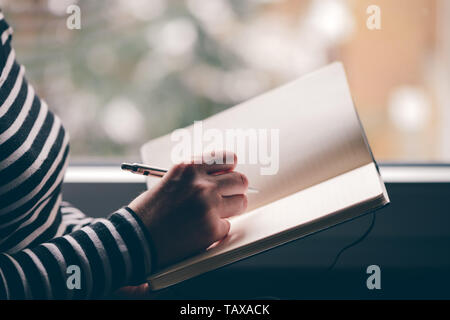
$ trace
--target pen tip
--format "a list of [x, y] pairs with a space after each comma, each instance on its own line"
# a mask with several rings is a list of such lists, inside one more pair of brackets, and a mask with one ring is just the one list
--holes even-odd
[[254, 194], [259, 193], [259, 190], [251, 187], [250, 186], [247, 190], [247, 193], [251, 193]]

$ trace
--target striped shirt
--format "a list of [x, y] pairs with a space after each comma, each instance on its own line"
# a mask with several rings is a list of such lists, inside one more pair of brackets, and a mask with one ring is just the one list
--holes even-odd
[[[0, 299], [69, 299], [100, 298], [123, 286], [143, 283], [151, 268], [150, 263], [151, 259], [147, 231], [140, 220], [130, 208], [122, 208], [105, 219], [89, 218], [66, 202], [62, 201], [61, 188], [69, 154], [69, 138], [62, 125], [60, 119], [49, 110], [45, 102], [39, 98], [25, 77], [25, 68], [16, 62], [14, 50], [11, 45], [13, 31], [0, 10]], [[78, 289], [76, 278], [80, 274], [80, 285]]]

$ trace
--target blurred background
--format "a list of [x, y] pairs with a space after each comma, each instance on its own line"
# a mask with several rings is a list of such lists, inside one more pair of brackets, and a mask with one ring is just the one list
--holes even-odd
[[[15, 33], [13, 43], [19, 60], [27, 69], [28, 77], [40, 95], [62, 119], [71, 136], [71, 161], [92, 162], [139, 160], [139, 148], [145, 141], [209, 116], [336, 60], [342, 60], [346, 69], [353, 97], [376, 158], [383, 161], [432, 162], [450, 162], [450, 0], [206, 0], [0, 0], [0, 6]], [[66, 27], [67, 7], [76, 3], [81, 9], [81, 30], [70, 30]], [[369, 30], [366, 23], [370, 15], [366, 11], [371, 4], [381, 8], [381, 30]]]

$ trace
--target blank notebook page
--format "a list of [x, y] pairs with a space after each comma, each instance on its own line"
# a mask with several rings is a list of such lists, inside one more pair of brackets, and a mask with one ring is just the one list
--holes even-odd
[[[274, 175], [261, 175], [260, 170], [263, 165], [257, 164], [239, 163], [235, 170], [245, 173], [249, 180], [251, 186], [260, 190], [259, 194], [249, 194], [249, 211], [330, 178], [372, 162], [372, 158], [365, 141], [353, 103], [342, 64], [334, 63], [326, 67], [213, 116], [203, 121], [203, 129], [213, 128], [223, 130], [231, 128], [279, 130], [279, 171]], [[144, 162], [161, 167], [172, 167], [171, 152], [176, 142], [172, 141], [169, 134], [149, 142], [142, 147], [141, 151]], [[235, 149], [239, 160], [246, 159], [246, 155], [241, 154]], [[157, 180], [149, 180], [149, 187]], [[192, 131], [192, 126], [187, 128]]]
[[181, 267], [202, 261], [213, 256], [223, 254], [253, 243], [257, 241], [277, 234], [293, 227], [319, 219], [327, 215], [362, 202], [379, 197], [384, 192], [375, 164], [371, 163], [311, 187], [275, 202], [240, 216], [230, 219], [231, 227], [229, 235], [221, 242], [204, 253], [170, 267], [171, 272]]

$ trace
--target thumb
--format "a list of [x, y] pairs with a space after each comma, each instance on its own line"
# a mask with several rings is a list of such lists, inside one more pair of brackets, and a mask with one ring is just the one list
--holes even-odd
[[230, 230], [231, 224], [230, 226], [230, 222], [226, 219], [220, 219], [218, 220], [218, 224], [216, 236], [215, 242], [221, 240], [227, 236]]

